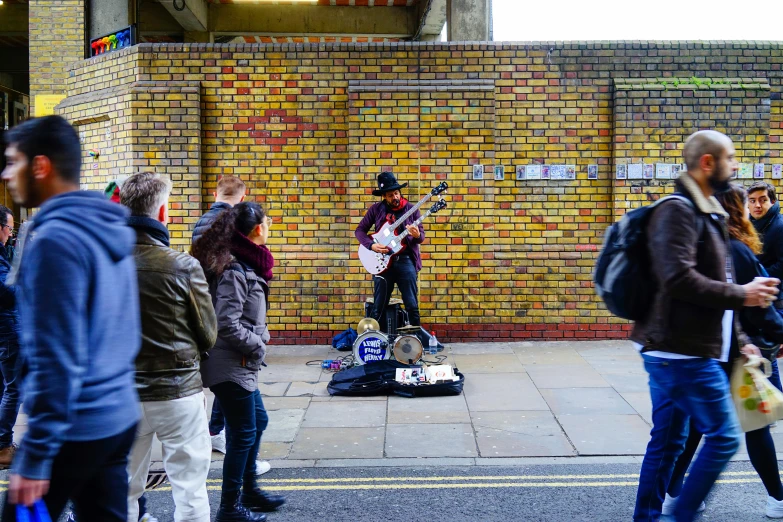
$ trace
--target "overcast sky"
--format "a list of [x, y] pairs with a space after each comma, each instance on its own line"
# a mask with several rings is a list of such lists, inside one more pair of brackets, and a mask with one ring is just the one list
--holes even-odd
[[770, 40], [783, 41], [783, 0], [748, 0], [737, 2], [725, 2], [696, 0], [493, 0], [493, 25], [495, 41], [599, 40]]

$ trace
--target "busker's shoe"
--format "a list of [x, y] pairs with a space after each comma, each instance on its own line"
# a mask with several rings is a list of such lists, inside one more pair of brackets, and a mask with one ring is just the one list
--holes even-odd
[[238, 501], [236, 501], [233, 506], [229, 506], [221, 502], [215, 521], [216, 522], [264, 522], [267, 520], [267, 516], [262, 513], [257, 513], [249, 510]]
[[[678, 497], [671, 497], [668, 493], [665, 495], [665, 499], [662, 506], [662, 515], [673, 515]], [[705, 510], [707, 505], [703, 501], [698, 508], [696, 512], [701, 512]]]
[[215, 451], [224, 454], [226, 453], [226, 442], [225, 429], [218, 434], [213, 436], [210, 436], [211, 440], [212, 447], [212, 451]]
[[271, 466], [267, 461], [263, 461], [257, 460], [256, 463], [256, 475], [257, 477], [262, 475], [266, 473], [271, 470]]
[[256, 488], [248, 493], [242, 493], [240, 497], [240, 503], [247, 508], [253, 511], [268, 512], [274, 511], [278, 508], [286, 503], [285, 497], [280, 495], [271, 495], [264, 492], [258, 488]]
[[0, 450], [0, 470], [2, 470], [10, 468], [15, 454], [18, 448], [18, 444], [13, 443], [12, 444], [1, 449]]
[[777, 501], [774, 497], [768, 496], [766, 506], [766, 516], [770, 518], [778, 519], [783, 518], [783, 501]]

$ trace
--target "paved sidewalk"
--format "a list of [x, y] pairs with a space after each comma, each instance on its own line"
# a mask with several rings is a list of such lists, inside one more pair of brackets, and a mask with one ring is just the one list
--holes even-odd
[[[628, 341], [566, 342], [467, 343], [446, 345], [449, 362], [467, 376], [461, 396], [411, 399], [393, 396], [359, 398], [330, 397], [325, 388], [333, 373], [305, 363], [314, 359], [331, 359], [345, 354], [324, 346], [273, 346], [258, 380], [271, 419], [262, 444], [261, 456], [277, 465], [349, 465], [353, 463], [400, 464], [400, 459], [428, 458], [454, 464], [499, 462], [526, 457], [642, 456], [649, 438], [651, 408], [646, 375], [639, 354]], [[783, 433], [776, 435], [778, 447], [783, 447]]]
[[[277, 467], [403, 465], [416, 457], [418, 462], [450, 465], [530, 463], [542, 457], [555, 457], [559, 460], [639, 462], [649, 439], [651, 405], [642, 360], [628, 341], [575, 342], [466, 343], [446, 345], [447, 360], [466, 375], [464, 392], [461, 396], [411, 399], [394, 396], [362, 397], [331, 397], [325, 388], [333, 373], [305, 363], [309, 361], [336, 358], [348, 352], [336, 352], [328, 346], [271, 346], [266, 368], [261, 370], [259, 383], [270, 418], [259, 455]], [[783, 427], [774, 435], [778, 448], [783, 448]], [[24, 432], [26, 418], [21, 415], [16, 438]], [[222, 455], [213, 452], [213, 466], [220, 467]], [[155, 447], [152, 458], [160, 460], [160, 449]]]

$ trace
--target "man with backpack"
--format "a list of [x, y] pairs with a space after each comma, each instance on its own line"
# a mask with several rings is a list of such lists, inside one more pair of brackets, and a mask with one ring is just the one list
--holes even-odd
[[[733, 327], [744, 352], [758, 352], [737, 325], [734, 312], [745, 306], [769, 306], [777, 294], [778, 279], [759, 278], [744, 286], [733, 284], [724, 211], [712, 194], [727, 186], [737, 166], [734, 146], [728, 137], [716, 131], [700, 131], [688, 137], [683, 152], [688, 171], [676, 181], [676, 193], [655, 205], [629, 213], [614, 231], [610, 230], [596, 270], [596, 288], [613, 313], [636, 321], [631, 337], [641, 351], [649, 377], [653, 426], [641, 470], [634, 521], [657, 521], [675, 460], [682, 450], [687, 434], [687, 421], [690, 416], [705, 435], [704, 446], [693, 466], [675, 507], [675, 520], [690, 521], [726, 464], [739, 446], [740, 430], [729, 391], [728, 381], [718, 362], [727, 359]], [[625, 281], [625, 288], [615, 287], [616, 279]], [[622, 279], [634, 272], [638, 280]], [[639, 244], [645, 248], [633, 251], [628, 248]], [[637, 299], [640, 294], [647, 300], [643, 304]]]

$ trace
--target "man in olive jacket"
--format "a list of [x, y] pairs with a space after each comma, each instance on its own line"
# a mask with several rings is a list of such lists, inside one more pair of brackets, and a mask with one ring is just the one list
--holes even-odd
[[131, 210], [129, 224], [137, 234], [135, 254], [141, 307], [142, 346], [136, 361], [136, 387], [141, 401], [142, 415], [129, 463], [128, 522], [137, 522], [138, 499], [143, 494], [150, 464], [152, 438], [156, 434], [162, 445], [164, 468], [171, 484], [175, 506], [174, 521], [209, 522], [210, 514], [206, 483], [211, 457], [211, 449], [200, 369], [201, 360], [216, 341], [217, 323], [206, 278], [198, 262], [188, 255], [170, 248], [167, 228], [170, 181], [153, 173], [147, 172], [131, 176], [123, 185], [120, 202]]

